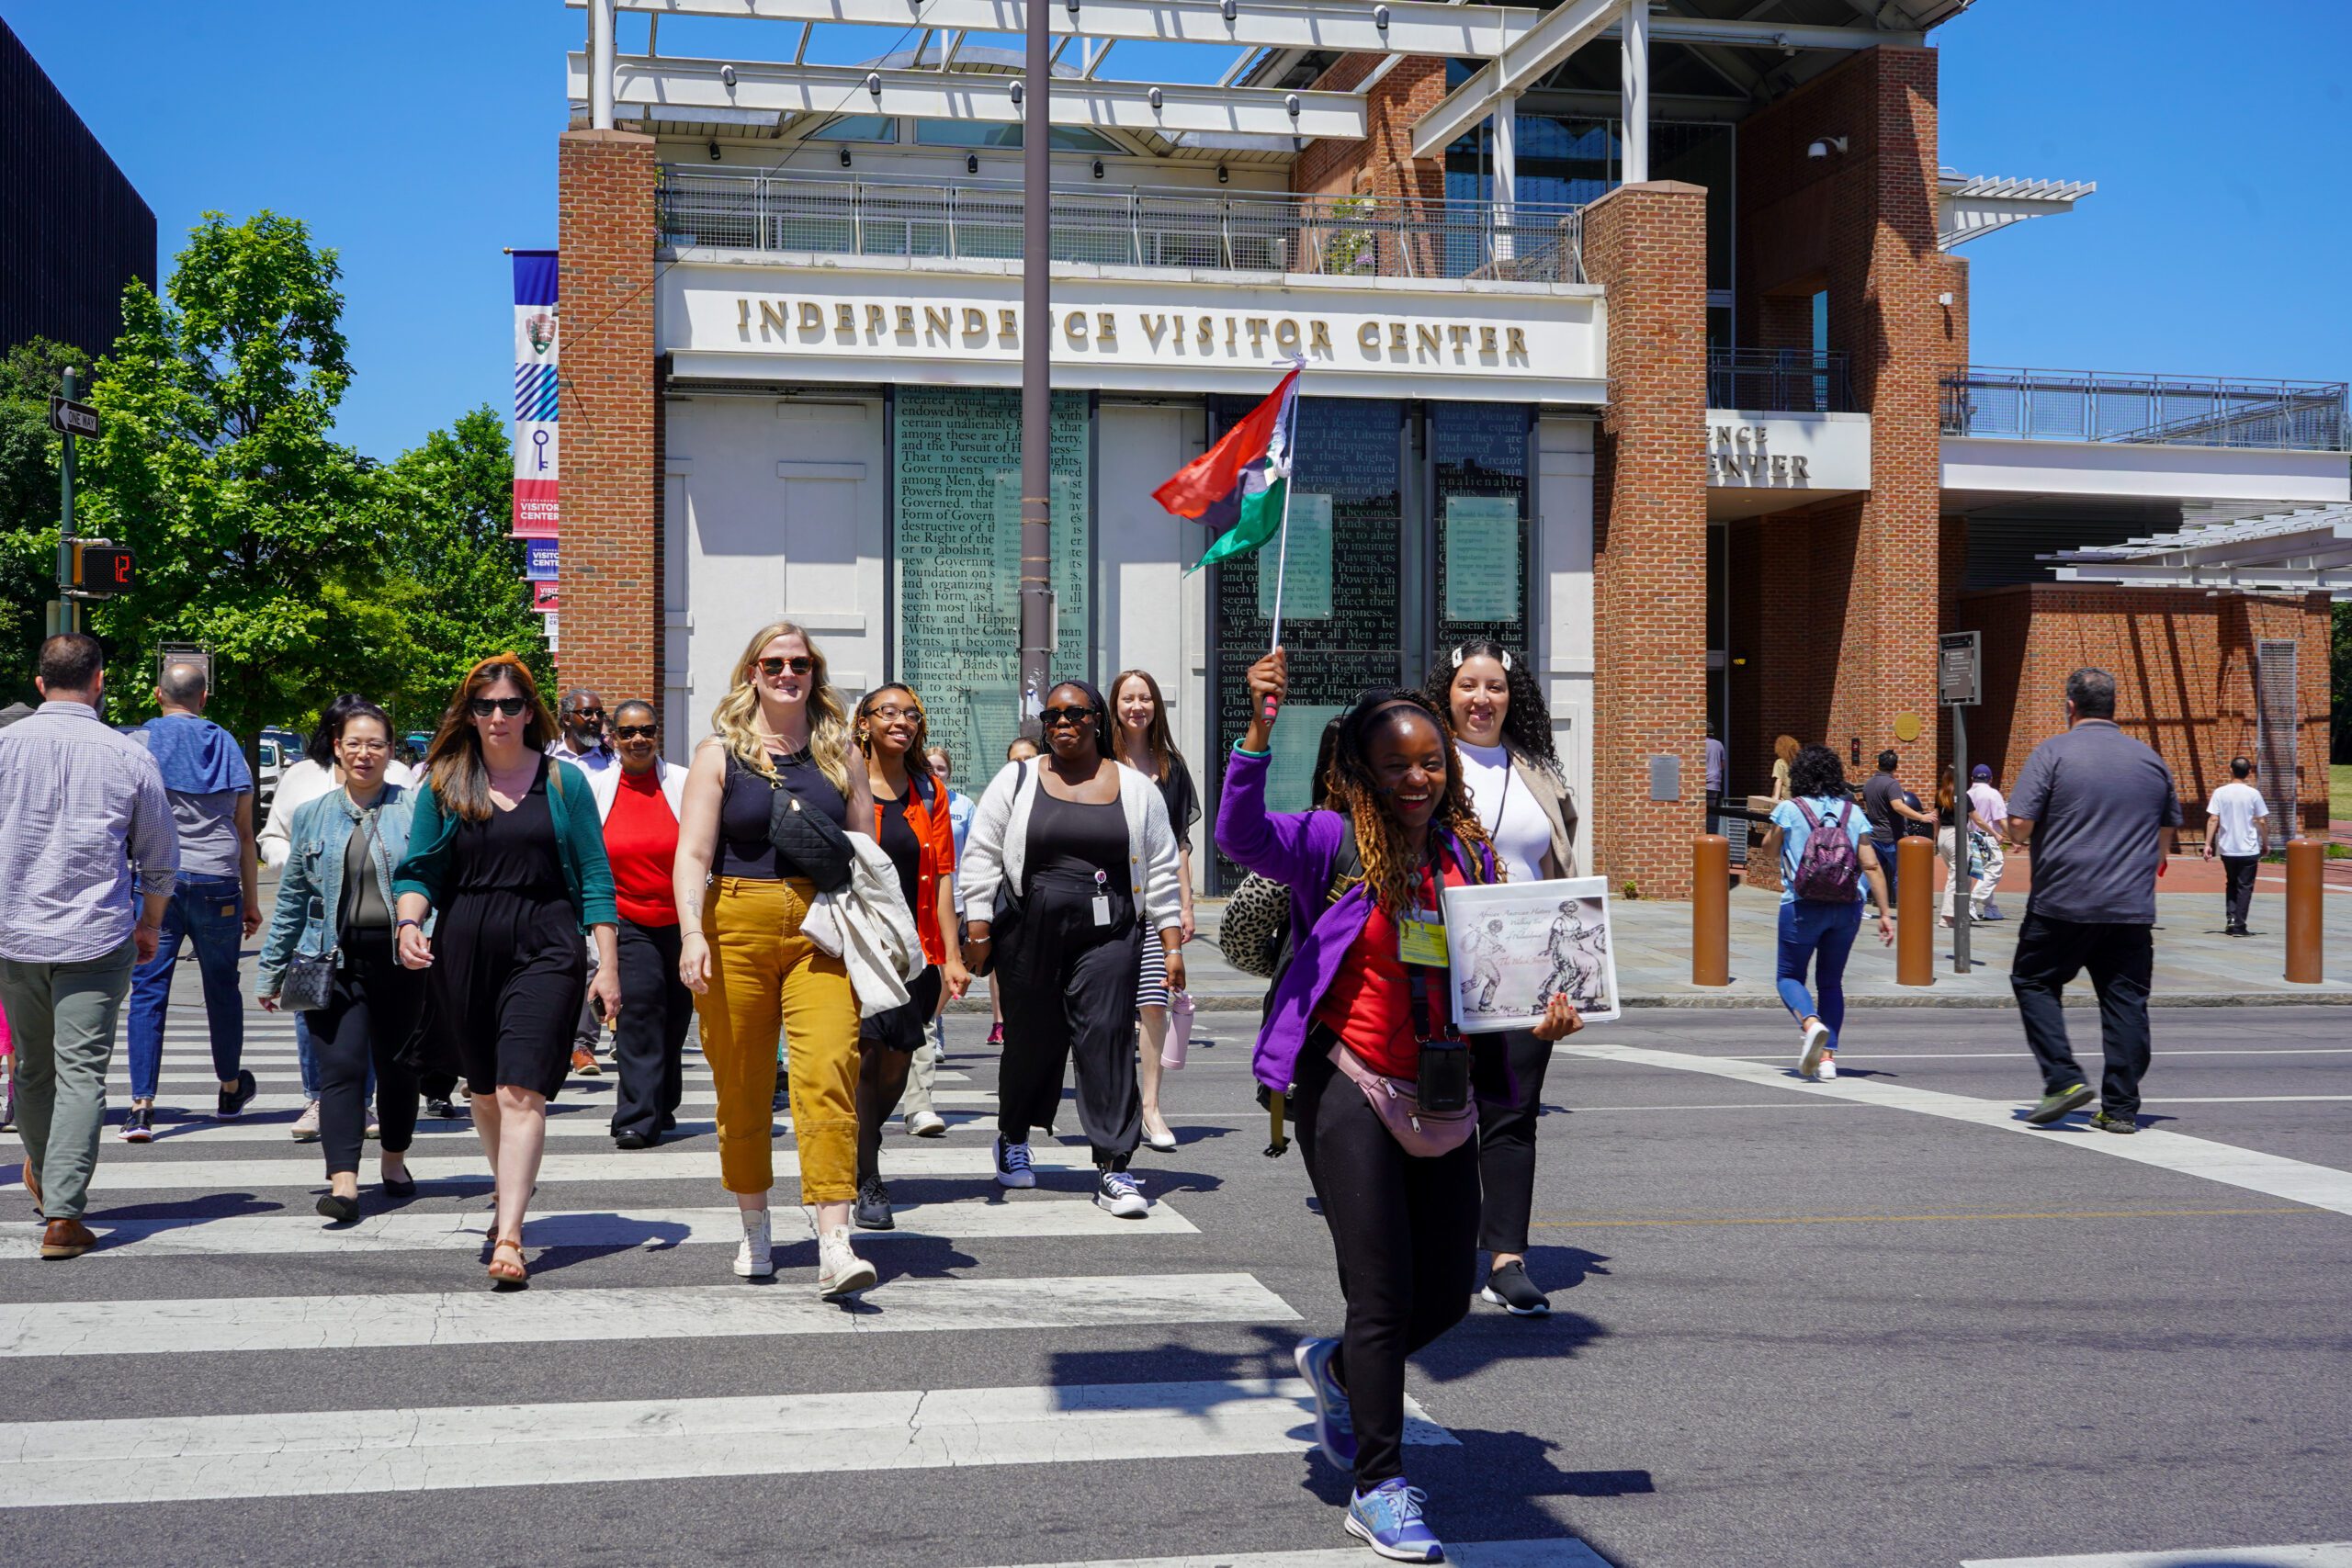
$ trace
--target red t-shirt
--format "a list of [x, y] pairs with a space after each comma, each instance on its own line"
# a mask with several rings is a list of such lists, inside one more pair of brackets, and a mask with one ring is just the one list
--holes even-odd
[[[1350, 1051], [1377, 1072], [1405, 1080], [1418, 1077], [1419, 1045], [1412, 1021], [1410, 980], [1398, 954], [1399, 935], [1396, 919], [1373, 904], [1363, 926], [1317, 1011], [1317, 1020], [1336, 1033]], [[1441, 1035], [1451, 1032], [1448, 971], [1435, 968], [1425, 976], [1432, 1032]], [[1434, 888], [1424, 870], [1418, 894], [1424, 911], [1435, 906]], [[1446, 886], [1463, 886], [1466, 878], [1450, 858], [1445, 866]]]
[[621, 773], [614, 802], [604, 826], [604, 837], [615, 883], [617, 907], [622, 917], [640, 926], [665, 927], [677, 925], [672, 880], [680, 827], [653, 770], [639, 774]]

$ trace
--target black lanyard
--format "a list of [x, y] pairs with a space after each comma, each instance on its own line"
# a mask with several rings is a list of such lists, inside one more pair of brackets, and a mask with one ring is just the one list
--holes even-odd
[[[1433, 966], [1407, 962], [1403, 964], [1408, 979], [1411, 1019], [1417, 1043], [1426, 1045], [1435, 1039], [1449, 1039], [1453, 1037], [1450, 1017], [1442, 1020], [1442, 1033], [1433, 1025], [1428, 977]], [[1442, 850], [1434, 829], [1430, 839], [1430, 856], [1428, 870], [1431, 880], [1433, 916], [1441, 931], [1445, 927], [1442, 908], [1443, 874]], [[1418, 878], [1414, 887], [1415, 903], [1418, 908]]]

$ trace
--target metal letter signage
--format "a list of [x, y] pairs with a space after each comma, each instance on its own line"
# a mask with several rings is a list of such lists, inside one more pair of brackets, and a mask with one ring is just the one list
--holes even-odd
[[1937, 671], [1939, 703], [1943, 705], [1975, 705], [1981, 702], [1981, 633], [1973, 631], [1939, 635]]

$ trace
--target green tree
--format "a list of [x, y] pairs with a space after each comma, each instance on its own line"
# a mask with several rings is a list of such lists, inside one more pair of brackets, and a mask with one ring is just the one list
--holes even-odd
[[0, 704], [39, 700], [31, 682], [37, 648], [45, 629], [44, 604], [54, 597], [61, 441], [48, 426], [48, 399], [62, 389], [62, 371], [68, 367], [85, 367], [88, 357], [69, 345], [36, 338], [12, 348], [0, 365], [0, 658], [6, 660], [5, 678], [0, 676]]

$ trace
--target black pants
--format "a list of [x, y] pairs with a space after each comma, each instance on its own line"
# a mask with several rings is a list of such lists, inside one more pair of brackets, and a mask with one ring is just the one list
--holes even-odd
[[2070, 1047], [2062, 1004], [2063, 988], [2086, 968], [2098, 998], [2105, 1064], [2101, 1096], [2102, 1111], [2115, 1116], [2135, 1115], [2140, 1104], [2139, 1086], [2152, 1057], [2147, 1008], [2153, 972], [2152, 927], [2145, 925], [2068, 921], [2029, 911], [2018, 933], [2011, 978], [2028, 1043], [2041, 1066], [2047, 1094], [2086, 1081]]
[[1553, 1046], [1525, 1030], [1508, 1033], [1504, 1042], [1517, 1093], [1510, 1103], [1478, 1100], [1478, 1164], [1483, 1195], [1478, 1246], [1491, 1253], [1524, 1254], [1528, 1247], [1535, 1164], [1535, 1141], [1544, 1080], [1554, 1055]]
[[610, 1132], [656, 1136], [682, 1101], [682, 1047], [693, 1017], [693, 997], [677, 974], [682, 938], [678, 926], [647, 927], [624, 919], [617, 926], [618, 968], [624, 1004], [614, 1029], [614, 1054], [619, 1077]]
[[2229, 931], [2246, 931], [2256, 874], [2261, 860], [2259, 855], [2245, 856], [2221, 855], [2225, 875], [2225, 926]]
[[935, 964], [909, 984], [910, 1000], [902, 1006], [861, 1021], [859, 1041], [857, 1176], [861, 1187], [870, 1179], [878, 1179], [878, 1156], [884, 1125], [899, 1107], [916, 1051], [925, 1041], [930, 1025], [939, 1010], [944, 975]]
[[1347, 1312], [1335, 1373], [1349, 1393], [1358, 1450], [1355, 1481], [1359, 1493], [1401, 1474], [1406, 1360], [1464, 1317], [1474, 1286], [1479, 1208], [1478, 1156], [1469, 1144], [1435, 1159], [1406, 1155], [1353, 1082], [1339, 1073], [1327, 1056], [1333, 1036], [1318, 1027], [1300, 1056], [1292, 1106], [1301, 1152], [1332, 1237]]
[[1010, 1143], [1026, 1143], [1031, 1127], [1050, 1125], [1058, 1108], [1066, 1063], [1075, 1058], [1080, 1122], [1099, 1167], [1125, 1169], [1142, 1136], [1134, 1035], [1143, 932], [1129, 896], [1110, 894], [1111, 922], [1098, 927], [1092, 914], [1093, 886], [1039, 874], [1032, 876], [1017, 911], [1009, 911], [1010, 933], [998, 939], [1006, 1032], [1000, 1075], [999, 1133]]
[[390, 932], [352, 932], [342, 938], [343, 960], [325, 1007], [311, 1014], [309, 1024], [319, 1078], [321, 1142], [328, 1173], [357, 1171], [368, 1118], [367, 1084], [371, 1061], [376, 1074], [376, 1101], [383, 1151], [404, 1153], [412, 1144], [419, 1109], [419, 1086], [413, 1067], [399, 1056], [416, 1027], [424, 998], [419, 976], [399, 965]]

